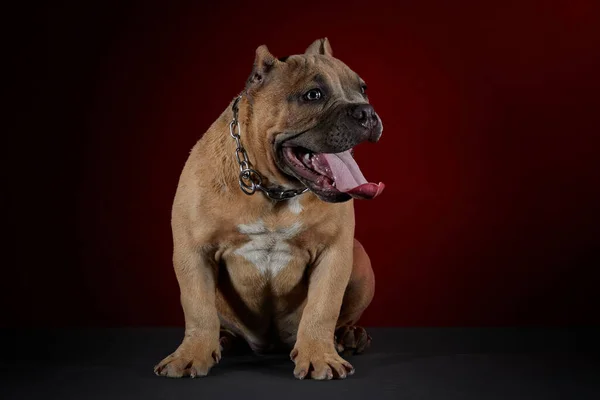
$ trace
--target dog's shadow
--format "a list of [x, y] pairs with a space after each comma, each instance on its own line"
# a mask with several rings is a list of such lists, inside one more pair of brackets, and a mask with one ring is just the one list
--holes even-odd
[[277, 354], [259, 355], [252, 353], [247, 354], [229, 354], [225, 355], [220, 363], [211, 370], [211, 374], [218, 375], [230, 374], [235, 371], [242, 372], [252, 371], [257, 373], [288, 378], [292, 377], [292, 372], [294, 367], [294, 363], [290, 359], [288, 354], [279, 353]]
[[[216, 376], [224, 376], [234, 373], [249, 372], [267, 375], [272, 377], [293, 378], [294, 364], [289, 355], [289, 351], [285, 351], [281, 350], [273, 353], [265, 354], [256, 354], [249, 348], [242, 347], [223, 355], [221, 362], [211, 370], [210, 374]], [[360, 359], [365, 360], [371, 357], [361, 355], [356, 355], [349, 352], [345, 352], [340, 355], [350, 362], [354, 362], [358, 359], [361, 365]], [[380, 361], [384, 364], [387, 362], [393, 362], [385, 357]], [[397, 357], [393, 357], [397, 363]]]
[[[290, 359], [288, 353], [279, 352], [271, 354], [262, 355], [256, 354], [249, 350], [225, 355], [220, 363], [211, 370], [211, 375], [220, 376], [231, 374], [233, 372], [251, 372], [284, 378], [293, 378], [294, 363]], [[342, 353], [341, 355], [355, 366], [361, 370], [361, 377], [366, 378], [376, 371], [382, 368], [398, 367], [418, 360], [426, 359], [440, 356], [440, 354], [433, 354], [425, 353], [421, 354], [376, 352], [372, 351], [370, 353], [357, 355], [349, 353]], [[371, 371], [369, 368], [362, 368], [366, 364], [370, 364]]]

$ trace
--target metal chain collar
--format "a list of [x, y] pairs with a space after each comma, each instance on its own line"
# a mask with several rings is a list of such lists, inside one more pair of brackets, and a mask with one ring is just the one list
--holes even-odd
[[257, 189], [261, 191], [271, 199], [278, 201], [287, 200], [304, 193], [308, 191], [308, 188], [300, 189], [290, 189], [286, 190], [278, 189], [270, 189], [263, 186], [262, 183], [263, 179], [259, 172], [255, 170], [250, 162], [246, 151], [242, 144], [240, 135], [241, 131], [240, 124], [238, 120], [239, 104], [241, 98], [241, 94], [234, 101], [232, 106], [233, 118], [229, 125], [230, 135], [236, 142], [235, 156], [239, 165], [239, 185], [242, 191], [248, 195], [253, 195]]

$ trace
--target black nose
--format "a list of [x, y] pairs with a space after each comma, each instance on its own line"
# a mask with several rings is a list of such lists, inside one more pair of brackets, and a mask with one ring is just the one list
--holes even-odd
[[375, 112], [373, 107], [369, 104], [360, 104], [353, 107], [350, 111], [350, 115], [360, 124], [364, 127], [368, 129], [372, 129], [376, 126], [378, 122], [378, 118]]

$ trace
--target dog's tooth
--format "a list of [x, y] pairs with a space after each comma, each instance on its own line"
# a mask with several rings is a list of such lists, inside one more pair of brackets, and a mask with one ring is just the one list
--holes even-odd
[[310, 161], [310, 157], [309, 153], [306, 153], [304, 156], [304, 160], [305, 162], [309, 162]]

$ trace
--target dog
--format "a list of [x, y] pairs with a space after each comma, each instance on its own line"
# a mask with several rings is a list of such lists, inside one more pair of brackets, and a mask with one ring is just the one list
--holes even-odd
[[295, 365], [293, 373], [297, 379], [343, 379], [355, 372], [353, 366], [339, 355], [348, 352], [361, 353], [372, 341], [364, 329], [354, 325], [374, 297], [375, 280], [368, 255], [354, 236], [355, 223], [353, 198], [373, 199], [385, 188], [382, 183], [370, 183], [365, 179], [353, 157], [353, 148], [361, 142], [378, 142], [383, 130], [381, 120], [368, 101], [365, 82], [339, 59], [334, 58], [328, 38], [313, 42], [302, 55], [275, 58], [264, 45], [257, 48], [253, 69], [242, 93], [236, 97], [192, 149], [180, 177], [172, 209], [173, 263], [181, 294], [181, 302], [185, 317], [185, 334], [180, 347], [154, 367], [156, 375], [171, 377], [205, 377], [233, 340], [242, 339], [258, 354], [285, 348]]

